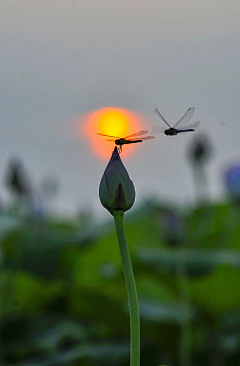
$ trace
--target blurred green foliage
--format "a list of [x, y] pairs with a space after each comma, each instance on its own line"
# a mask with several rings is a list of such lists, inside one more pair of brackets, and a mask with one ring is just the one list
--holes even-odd
[[[86, 227], [77, 221], [58, 220], [53, 218], [20, 217], [1, 212], [0, 219], [1, 254], [0, 291], [0, 308], [1, 324], [0, 335], [1, 365], [65, 365], [82, 366], [129, 365], [129, 321], [126, 292], [117, 240], [113, 220], [103, 225], [90, 225]], [[163, 206], [155, 202], [147, 202], [141, 207], [125, 216], [126, 235], [132, 260], [138, 290], [141, 320], [141, 366], [172, 365], [192, 365], [196, 366], [221, 365], [231, 366], [240, 364], [240, 208], [230, 204], [203, 205], [193, 209], [181, 211], [173, 207]]]

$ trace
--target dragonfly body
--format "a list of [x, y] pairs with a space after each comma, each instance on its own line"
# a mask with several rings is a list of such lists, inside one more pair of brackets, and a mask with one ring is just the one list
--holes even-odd
[[194, 129], [191, 129], [179, 130], [172, 127], [168, 129], [167, 129], [164, 131], [165, 135], [173, 136], [179, 134], [177, 133], [185, 132], [194, 131]]
[[[166, 136], [167, 135], [170, 136], [174, 136], [182, 132], [189, 132], [194, 131], [196, 126], [197, 127], [200, 123], [200, 121], [190, 124], [186, 126], [184, 125], [190, 120], [196, 108], [192, 107], [187, 110], [187, 111], [179, 121], [172, 127], [165, 119], [156, 108], [155, 111], [161, 118], [169, 128], [162, 131], [162, 129], [155, 126], [152, 132], [164, 132]], [[185, 128], [180, 128], [183, 126]]]
[[144, 141], [140, 139], [134, 140], [130, 141], [132, 140], [127, 140], [124, 138], [119, 138], [121, 139], [116, 139], [115, 142], [116, 145], [121, 146], [125, 144], [128, 144], [141, 142]]
[[140, 136], [145, 134], [149, 132], [145, 130], [144, 130], [125, 137], [124, 138], [113, 136], [97, 133], [99, 135], [107, 137], [111, 137], [111, 139], [107, 139], [107, 141], [114, 141], [118, 148], [119, 153], [122, 152], [122, 146], [126, 144], [138, 143], [143, 141], [144, 140], [151, 139], [155, 137], [153, 136], [149, 136], [137, 138], [139, 137], [133, 137], [135, 136]]

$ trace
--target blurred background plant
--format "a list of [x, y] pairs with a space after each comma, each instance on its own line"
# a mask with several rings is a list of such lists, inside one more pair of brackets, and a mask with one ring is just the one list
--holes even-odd
[[212, 154], [212, 147], [209, 140], [206, 135], [200, 134], [195, 138], [194, 138], [188, 150], [188, 155], [187, 155], [191, 165], [193, 171], [194, 183], [197, 198], [199, 202], [203, 202], [208, 201], [209, 197], [209, 193], [208, 186], [206, 171], [206, 164], [209, 160]]
[[[6, 175], [6, 183], [12, 196], [8, 206], [2, 207], [0, 214], [1, 255], [0, 308], [1, 323], [0, 334], [1, 365], [42, 365], [125, 366], [129, 364], [129, 318], [126, 300], [126, 293], [116, 235], [112, 219], [100, 225], [87, 207], [74, 220], [52, 216], [47, 208], [49, 198], [57, 192], [58, 182], [54, 180], [45, 181], [41, 190], [36, 189], [20, 160], [11, 160]], [[194, 141], [190, 149], [191, 165], [194, 172], [196, 192], [204, 192], [204, 206], [201, 201], [194, 207], [182, 208], [164, 204], [154, 199], [148, 200], [126, 216], [125, 227], [138, 290], [141, 319], [141, 366], [169, 365], [218, 366], [240, 365], [240, 227], [239, 204], [240, 170], [238, 165], [229, 168], [225, 175], [226, 188], [231, 198], [228, 203], [210, 203], [207, 196], [205, 164], [210, 156], [210, 144], [205, 137]], [[44, 209], [33, 209], [40, 196]]]

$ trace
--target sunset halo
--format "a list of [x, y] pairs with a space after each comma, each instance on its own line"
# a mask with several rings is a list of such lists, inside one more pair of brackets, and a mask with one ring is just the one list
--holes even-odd
[[[91, 112], [89, 112], [87, 116], [87, 136], [91, 141], [91, 145], [96, 154], [101, 158], [107, 158], [112, 152], [114, 148], [114, 138], [109, 137], [109, 139], [113, 139], [113, 141], [106, 141], [108, 137], [96, 135], [98, 133], [113, 136], [117, 138], [125, 137], [129, 135], [139, 131], [141, 128], [143, 118], [138, 114], [136, 112], [115, 107], [107, 107]], [[123, 153], [125, 156], [129, 155], [133, 150], [135, 148], [129, 145], [128, 146], [124, 146]]]

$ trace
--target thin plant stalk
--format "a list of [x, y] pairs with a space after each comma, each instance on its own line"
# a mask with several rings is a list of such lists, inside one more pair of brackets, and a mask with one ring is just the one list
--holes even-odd
[[180, 250], [175, 253], [176, 258], [177, 274], [179, 282], [180, 288], [181, 302], [182, 308], [181, 331], [180, 339], [179, 344], [179, 366], [191, 366], [191, 348], [192, 344], [191, 340], [192, 334], [191, 330], [190, 309], [190, 290], [185, 259], [184, 257], [184, 253]]
[[123, 218], [124, 212], [119, 210], [113, 212], [120, 251], [122, 262], [126, 285], [127, 290], [129, 307], [130, 317], [130, 366], [140, 366], [140, 321], [139, 312], [138, 299], [135, 281], [128, 248], [125, 235], [123, 222]]

